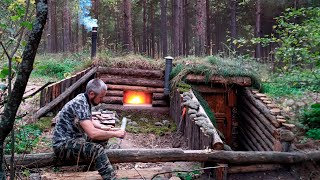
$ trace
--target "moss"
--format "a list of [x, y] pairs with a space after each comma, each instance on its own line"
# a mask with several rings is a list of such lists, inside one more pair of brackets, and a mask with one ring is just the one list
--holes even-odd
[[[174, 122], [167, 116], [164, 115], [154, 116], [149, 115], [145, 114], [140, 114], [136, 113], [138, 114], [131, 114], [126, 116], [129, 120], [130, 118], [132, 122], [133, 121], [137, 122], [138, 126], [131, 126], [129, 124], [126, 128], [127, 133], [128, 132], [135, 133], [142, 133], [147, 134], [152, 133], [159, 136], [163, 135], [168, 132], [172, 132], [176, 131], [176, 126]], [[167, 121], [168, 119], [170, 123], [168, 125], [160, 126], [155, 126], [155, 123], [158, 122], [163, 122], [161, 121], [166, 119]], [[141, 120], [141, 118], [145, 118], [149, 120], [146, 122]]]
[[52, 120], [51, 122], [52, 118], [53, 117], [41, 117], [43, 118], [39, 118], [41, 119], [37, 121], [34, 125], [38, 127], [41, 131], [45, 131], [43, 130], [47, 129], [51, 127]]

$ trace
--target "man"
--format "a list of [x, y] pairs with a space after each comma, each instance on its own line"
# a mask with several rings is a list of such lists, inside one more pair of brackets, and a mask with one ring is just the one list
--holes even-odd
[[[80, 159], [86, 159], [95, 162], [95, 167], [103, 179], [115, 179], [115, 173], [112, 166], [102, 145], [92, 142], [93, 141], [104, 141], [114, 137], [122, 138], [126, 135], [124, 130], [115, 129], [101, 124], [96, 120], [92, 120], [91, 115], [91, 105], [97, 106], [106, 94], [107, 88], [106, 84], [101, 79], [91, 79], [86, 86], [86, 92], [78, 95], [64, 106], [58, 115], [53, 137], [53, 149], [56, 156], [65, 161], [70, 160], [76, 161]], [[92, 140], [91, 143], [88, 139]]]

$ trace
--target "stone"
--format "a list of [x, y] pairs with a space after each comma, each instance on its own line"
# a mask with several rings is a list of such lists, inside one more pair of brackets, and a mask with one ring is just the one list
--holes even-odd
[[287, 99], [289, 100], [285, 100], [284, 103], [285, 106], [289, 106], [290, 107], [294, 105], [295, 101], [291, 99]]
[[170, 121], [168, 120], [163, 120], [162, 122], [164, 126], [168, 126], [170, 123]]
[[169, 179], [170, 180], [181, 180], [179, 177], [175, 176], [174, 176]]
[[148, 123], [146, 122], [149, 122], [148, 118], [140, 118], [140, 121]]
[[138, 123], [134, 121], [130, 121], [132, 122], [128, 122], [128, 126], [129, 125], [136, 127], [138, 126]]
[[157, 122], [153, 125], [158, 126], [162, 126], [164, 125], [160, 122]]

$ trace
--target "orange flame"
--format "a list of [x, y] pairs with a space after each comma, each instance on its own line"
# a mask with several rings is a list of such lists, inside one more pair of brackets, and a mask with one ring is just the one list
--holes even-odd
[[145, 104], [151, 104], [152, 102], [152, 94], [147, 92], [137, 91], [124, 91], [124, 99], [123, 97], [124, 104], [130, 104], [134, 105]]

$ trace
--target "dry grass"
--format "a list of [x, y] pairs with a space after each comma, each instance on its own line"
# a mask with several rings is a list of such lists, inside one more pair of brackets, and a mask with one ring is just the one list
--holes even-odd
[[165, 66], [165, 64], [164, 60], [156, 60], [148, 58], [145, 57], [140, 55], [129, 54], [124, 56], [114, 57], [96, 58], [93, 63], [95, 65], [103, 66], [108, 67], [127, 68], [143, 69], [150, 70], [163, 70]]

